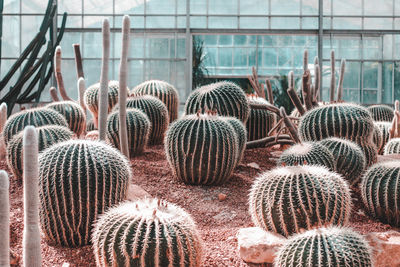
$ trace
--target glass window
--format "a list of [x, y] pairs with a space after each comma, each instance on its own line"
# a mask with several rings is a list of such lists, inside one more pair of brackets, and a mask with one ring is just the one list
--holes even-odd
[[[83, 1], [81, 0], [58, 0], [58, 13], [61, 14], [65, 12], [68, 12], [69, 16], [71, 14], [81, 14], [82, 12], [82, 5]], [[47, 1], [42, 1], [45, 2]]]
[[209, 14], [213, 14], [220, 15], [222, 14], [227, 15], [237, 15], [238, 13], [238, 5], [237, 7], [238, 1], [215, 0], [213, 0], [211, 1], [208, 1], [209, 9]]
[[318, 15], [318, 13], [319, 5], [318, 0], [302, 0], [302, 14], [305, 15]]
[[362, 23], [362, 22], [361, 18], [346, 18], [348, 17], [341, 18], [343, 17], [339, 17], [337, 18], [333, 18], [332, 21], [332, 28], [335, 29], [361, 29]]
[[[333, 15], [362, 15], [362, 1], [364, 0], [355, 0], [351, 1], [343, 0], [334, 0], [333, 2], [332, 0], [333, 6]], [[329, 0], [328, 3], [330, 2]]]
[[271, 14], [276, 15], [299, 15], [300, 13], [300, 1], [288, 1], [274, 0], [270, 0], [271, 2]]
[[363, 40], [363, 58], [366, 59], [380, 59], [382, 58], [381, 39], [380, 37], [364, 37]]
[[358, 62], [351, 62], [347, 61], [346, 64], [346, 69], [344, 78], [343, 83], [343, 87], [346, 89], [360, 90], [360, 70], [361, 64]]
[[87, 14], [112, 14], [113, 12], [113, 0], [84, 0], [84, 13]]
[[190, 19], [190, 27], [193, 28], [206, 28], [207, 22], [207, 17], [195, 16], [191, 16]]
[[[9, 57], [19, 57], [20, 53], [20, 27], [19, 29], [20, 24], [20, 20], [19, 16], [4, 16], [3, 19], [3, 24], [2, 43], [1, 42], [2, 48], [2, 56]], [[4, 66], [2, 66], [3, 70]]]
[[[68, 14], [66, 22], [66, 28], [81, 28], [82, 26], [82, 16], [78, 15], [70, 15]], [[63, 16], [62, 15], [58, 15], [57, 24], [58, 22], [58, 27], [61, 27], [62, 21]]]
[[385, 62], [387, 63], [383, 63], [382, 80], [382, 103], [393, 103], [392, 94], [392, 86], [393, 70], [394, 64], [391, 62]]
[[133, 87], [139, 84], [144, 81], [143, 78], [143, 73], [144, 61], [142, 60], [130, 60], [128, 61], [129, 67], [129, 76], [128, 74], [129, 80], [129, 84], [132, 88]]
[[366, 89], [374, 89], [378, 88], [378, 81], [379, 77], [378, 76], [379, 72], [378, 71], [379, 67], [379, 63], [377, 62], [364, 62], [363, 67], [363, 88]]
[[364, 18], [364, 29], [369, 29], [369, 30], [373, 29], [378, 30], [389, 30], [393, 28], [392, 25], [393, 18]]
[[[74, 53], [73, 44], [78, 43], [82, 45], [82, 33], [78, 32], [65, 32], [62, 40], [60, 44], [62, 49], [62, 57], [65, 58], [74, 58]], [[82, 46], [80, 49], [81, 49], [82, 52]]]
[[23, 1], [23, 0], [21, 1], [22, 7], [21, 13], [25, 13], [30, 14], [28, 13], [44, 14], [47, 6], [48, 1], [39, 0], [35, 0]]
[[190, 3], [190, 13], [193, 14], [200, 14], [204, 15], [207, 14], [207, 0], [197, 0], [195, 1], [191, 0]]
[[268, 13], [268, 1], [262, 0], [254, 0], [250, 1], [246, 0], [241, 0], [240, 2], [240, 6], [239, 10], [241, 15], [267, 15]]
[[171, 57], [169, 53], [170, 49], [169, 48], [169, 39], [167, 38], [148, 38], [146, 41], [146, 57], [149, 58], [169, 58]]
[[3, 13], [5, 14], [7, 13], [11, 13], [15, 14], [20, 13], [20, 0], [9, 0], [5, 2], [4, 5]]
[[146, 1], [146, 14], [176, 14], [176, 5], [175, 0], [153, 0], [149, 1]]
[[300, 27], [300, 20], [299, 18], [291, 17], [272, 17], [271, 20], [271, 29], [299, 29]]
[[230, 29], [237, 28], [238, 26], [238, 18], [236, 17], [217, 17], [211, 16], [213, 17], [209, 17], [209, 23], [208, 27], [210, 28], [221, 29]]
[[115, 1], [115, 13], [118, 14], [144, 14], [144, 10], [145, 0], [117, 0], [119, 1]]
[[393, 0], [380, 0], [376, 1], [364, 1], [364, 15], [368, 16], [371, 15], [392, 15], [393, 13]]
[[219, 66], [226, 67], [232, 67], [232, 57], [233, 49], [231, 48], [220, 48], [218, 52], [218, 60]]
[[242, 29], [267, 29], [268, 27], [268, 18], [266, 17], [240, 17], [240, 26], [238, 26]]
[[147, 16], [146, 19], [146, 28], [175, 28], [175, 17], [171, 16]]

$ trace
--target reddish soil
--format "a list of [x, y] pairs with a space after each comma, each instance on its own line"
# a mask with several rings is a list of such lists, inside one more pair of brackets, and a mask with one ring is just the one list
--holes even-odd
[[[149, 148], [143, 155], [131, 161], [133, 176], [132, 182], [140, 186], [154, 197], [158, 197], [179, 205], [187, 210], [197, 223], [204, 242], [205, 254], [203, 266], [248, 266], [238, 257], [236, 233], [240, 228], [253, 226], [247, 209], [248, 193], [254, 178], [261, 172], [273, 168], [275, 164], [274, 156], [278, 151], [271, 152], [266, 148], [247, 150], [242, 162], [235, 171], [229, 182], [221, 186], [208, 187], [204, 186], [191, 186], [176, 182], [173, 178], [164, 154], [163, 146], [155, 146]], [[42, 250], [43, 266], [61, 266], [65, 263], [69, 263], [69, 266], [94, 266], [94, 258], [90, 246], [75, 249], [54, 247], [48, 245], [42, 241], [41, 246]], [[10, 187], [11, 201], [11, 246], [12, 252], [21, 264], [23, 227], [23, 213], [22, 186], [11, 177]], [[369, 218], [364, 213], [361, 202], [357, 197], [357, 193], [354, 188], [354, 208], [351, 220], [350, 226], [362, 233], [386, 231], [392, 228]], [[221, 202], [217, 196], [222, 193], [226, 195], [226, 199]], [[0, 161], [0, 169], [8, 169], [4, 161]], [[249, 163], [256, 163], [260, 167], [254, 166], [248, 166]]]

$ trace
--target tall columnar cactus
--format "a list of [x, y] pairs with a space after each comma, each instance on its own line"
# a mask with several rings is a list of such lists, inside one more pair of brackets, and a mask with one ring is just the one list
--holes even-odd
[[[151, 125], [150, 121], [147, 116], [141, 110], [132, 108], [127, 110], [126, 115], [126, 119], [128, 142], [127, 146], [129, 149], [129, 156], [133, 157], [142, 153], [144, 150], [148, 142]], [[119, 122], [119, 115], [118, 110], [109, 115], [107, 122], [107, 138], [112, 145], [119, 149], [120, 149]]]
[[7, 105], [4, 101], [0, 106], [0, 159], [4, 159], [4, 158], [6, 154], [6, 145], [4, 141], [3, 130], [4, 127], [7, 120]]
[[247, 121], [250, 111], [249, 105], [247, 102], [246, 96], [241, 88], [237, 85], [231, 82], [223, 82], [218, 82], [201, 87], [192, 92], [187, 99], [185, 106], [185, 114], [196, 114], [199, 110], [203, 113], [207, 112], [207, 110], [217, 110], [219, 115], [236, 117], [245, 123]]
[[280, 248], [274, 262], [274, 267], [314, 267], [337, 266], [366, 267], [373, 267], [373, 262], [372, 251], [367, 241], [359, 234], [352, 230], [347, 228], [331, 227], [326, 228], [324, 227], [311, 230], [294, 236], [287, 240], [285, 244]]
[[58, 125], [68, 127], [68, 125], [64, 117], [57, 111], [46, 108], [35, 108], [26, 110], [16, 113], [9, 117], [4, 127], [3, 132], [4, 140], [7, 145], [12, 137], [25, 128], [25, 126], [30, 125], [37, 127], [47, 125]]
[[388, 142], [390, 138], [390, 134], [389, 131], [391, 127], [392, 124], [389, 122], [375, 122], [374, 125], [375, 125], [375, 129], [373, 137], [374, 144], [375, 144], [378, 150], [378, 154], [383, 154], [384, 148], [385, 146]]
[[332, 171], [336, 171], [336, 162], [334, 157], [332, 153], [324, 146], [318, 143], [314, 142], [303, 142], [305, 143], [296, 144], [283, 151], [278, 161], [279, 165], [287, 166], [308, 165], [317, 165], [324, 166]]
[[146, 96], [132, 97], [128, 98], [127, 103], [127, 108], [136, 108], [142, 110], [148, 117], [151, 123], [151, 127], [149, 139], [149, 144], [153, 145], [156, 144], [160, 144], [163, 142], [164, 136], [169, 124], [168, 111], [166, 107], [160, 100], [153, 96], [145, 95]]
[[23, 184], [24, 196], [24, 219], [23, 242], [23, 264], [27, 267], [41, 267], [41, 255], [39, 221], [39, 205], [38, 174], [39, 170], [38, 163], [38, 136], [35, 127], [31, 126], [27, 126], [23, 133], [23, 153], [24, 171], [23, 178], [24, 186]]
[[246, 148], [247, 136], [247, 132], [245, 126], [239, 119], [232, 117], [221, 117], [222, 119], [227, 121], [233, 128], [238, 138], [238, 155], [236, 167], [239, 164], [242, 159], [244, 155], [244, 152]]
[[[54, 125], [45, 125], [37, 128], [39, 151], [40, 152], [49, 147], [57, 143], [69, 140], [73, 137], [73, 133], [66, 127]], [[23, 138], [24, 134], [23, 131], [17, 134], [16, 136], [11, 139], [7, 147], [7, 163], [10, 169], [16, 178], [22, 180], [23, 170]]]
[[128, 202], [111, 209], [101, 216], [97, 222], [92, 236], [92, 240], [96, 262], [96, 266], [138, 266], [142, 267], [149, 266], [159, 267], [168, 266], [185, 266], [200, 267], [202, 263], [202, 242], [193, 219], [181, 208], [173, 204], [155, 199], [147, 199], [134, 202]]
[[3, 170], [0, 170], [0, 215], [1, 213], [0, 220], [0, 266], [10, 266], [10, 249], [9, 251], [10, 245], [10, 215], [9, 210], [10, 212], [9, 199], [9, 181], [7, 173]]
[[67, 122], [69, 126], [69, 127], [78, 137], [85, 132], [86, 122], [86, 116], [83, 109], [82, 109], [80, 105], [72, 101], [61, 101], [59, 102], [51, 103], [45, 106], [58, 112], [63, 115]]
[[395, 154], [400, 154], [400, 138], [393, 138], [392, 140], [391, 138], [384, 148], [384, 155]]
[[77, 84], [78, 90], [78, 101], [77, 101], [79, 105], [80, 105], [83, 110], [85, 115], [86, 115], [86, 107], [84, 99], [84, 97], [86, 89], [85, 79], [82, 77], [81, 76], [78, 80]]
[[338, 174], [329, 171], [323, 166], [296, 166], [280, 167], [264, 173], [257, 178], [252, 186], [250, 193], [249, 206], [249, 210], [254, 224], [268, 231], [276, 232], [285, 236], [300, 232], [303, 229], [310, 229], [316, 226], [329, 224], [336, 225], [343, 225], [347, 223], [351, 210], [351, 199], [349, 187], [343, 178]]
[[119, 151], [102, 142], [85, 140], [70, 140], [52, 146], [41, 153], [39, 157], [40, 170], [39, 175], [40, 215], [41, 227], [47, 242], [64, 246], [75, 247], [89, 244], [93, 221], [97, 219], [98, 214], [101, 214], [110, 207], [124, 200], [126, 195], [131, 173], [128, 161]]
[[336, 172], [342, 174], [345, 179], [352, 185], [356, 185], [360, 180], [361, 176], [363, 172], [366, 167], [366, 160], [363, 152], [359, 146], [355, 143], [345, 139], [332, 137], [334, 138], [329, 138], [321, 140], [319, 143], [324, 146], [333, 154], [336, 164]]
[[151, 80], [141, 83], [131, 90], [131, 96], [151, 95], [156, 97], [160, 99], [166, 106], [168, 110], [169, 115], [170, 123], [178, 118], [178, 113], [179, 101], [178, 92], [174, 86], [164, 81], [156, 80]]
[[[258, 140], [268, 136], [269, 131], [272, 129], [276, 121], [276, 117], [275, 114], [267, 110], [263, 109], [250, 108], [250, 111], [248, 119], [246, 123], [247, 137], [248, 141]], [[262, 104], [269, 103], [265, 99], [258, 97], [248, 96], [247, 99], [249, 104]]]
[[385, 223], [398, 227], [400, 226], [400, 161], [390, 161], [388, 162], [383, 162], [373, 165], [363, 176], [361, 184], [361, 192], [362, 198], [368, 212], [374, 217]]
[[394, 115], [394, 110], [390, 106], [384, 105], [373, 105], [368, 107], [368, 111], [371, 113], [372, 117], [375, 121], [381, 121], [392, 122]]
[[234, 129], [226, 120], [216, 115], [210, 114], [193, 114], [184, 116], [173, 123], [169, 128], [166, 134], [165, 143], [165, 151], [167, 159], [175, 177], [180, 181], [188, 184], [207, 185], [221, 184], [227, 181], [230, 177], [237, 162], [239, 151], [239, 141]]

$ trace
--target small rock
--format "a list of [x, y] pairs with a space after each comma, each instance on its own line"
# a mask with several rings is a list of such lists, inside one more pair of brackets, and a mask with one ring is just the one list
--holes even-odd
[[240, 256], [245, 262], [256, 263], [273, 263], [276, 253], [286, 240], [286, 238], [278, 234], [272, 232], [268, 232], [258, 227], [252, 227], [248, 228], [243, 228], [238, 231], [237, 235], [239, 252]]
[[260, 167], [257, 163], [253, 162], [252, 163], [248, 163], [247, 166], [255, 169], [260, 169]]
[[219, 192], [218, 197], [219, 201], [223, 201], [226, 200], [227, 196], [226, 194], [220, 193]]
[[62, 266], [63, 267], [70, 267], [70, 264], [65, 262], [64, 262]]
[[127, 196], [126, 199], [132, 201], [134, 201], [145, 198], [151, 198], [151, 195], [139, 186], [138, 185], [130, 184], [128, 188]]
[[400, 266], [400, 233], [396, 231], [389, 231], [387, 232], [383, 232], [379, 233], [375, 232], [367, 234], [366, 237], [367, 240], [370, 244], [373, 250], [374, 257], [375, 261], [375, 267], [396, 267]]

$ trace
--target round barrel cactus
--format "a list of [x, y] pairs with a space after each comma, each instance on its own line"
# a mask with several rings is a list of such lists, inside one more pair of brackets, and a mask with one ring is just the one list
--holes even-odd
[[194, 114], [200, 111], [204, 113], [210, 110], [216, 110], [219, 115], [236, 117], [244, 123], [247, 121], [250, 110], [245, 94], [241, 88], [234, 83], [225, 81], [215, 83], [200, 87], [191, 93], [188, 98], [185, 105], [185, 114]]
[[376, 163], [378, 158], [378, 150], [375, 144], [367, 142], [363, 142], [358, 144], [362, 151], [363, 151], [366, 161], [366, 167], [368, 167]]
[[179, 101], [178, 92], [174, 86], [164, 81], [156, 80], [150, 80], [142, 83], [137, 86], [131, 90], [131, 95], [134, 96], [151, 95], [156, 97], [162, 101], [166, 106], [168, 110], [169, 118], [170, 123], [178, 118], [178, 113]]
[[[128, 137], [128, 142], [129, 156], [132, 157], [141, 154], [144, 150], [147, 144], [150, 130], [151, 123], [147, 116], [141, 111], [137, 109], [127, 109], [126, 114], [126, 121]], [[107, 137], [110, 143], [117, 148], [120, 149], [119, 124], [119, 114], [117, 110], [108, 116], [107, 123]]]
[[86, 132], [89, 132], [94, 130], [98, 130], [94, 123], [93, 119], [91, 119], [87, 121], [86, 126]]
[[375, 144], [378, 150], [378, 154], [383, 154], [384, 148], [390, 138], [389, 129], [391, 128], [392, 124], [393, 123], [387, 122], [375, 122], [374, 125], [375, 125], [375, 129], [373, 137], [374, 144]]
[[383, 121], [390, 122], [393, 120], [394, 114], [394, 110], [390, 106], [384, 105], [372, 105], [367, 108], [370, 113], [371, 113], [372, 117], [375, 121]]
[[247, 138], [247, 133], [246, 129], [244, 125], [240, 120], [233, 117], [221, 117], [221, 119], [226, 120], [233, 128], [238, 138], [238, 154], [237, 165], [239, 164], [243, 157], [246, 146]]
[[376, 164], [369, 168], [362, 178], [361, 189], [362, 198], [368, 212], [374, 217], [385, 223], [398, 227], [400, 226], [400, 161], [389, 161]]
[[56, 102], [46, 105], [46, 107], [54, 110], [62, 114], [66, 120], [68, 124], [70, 129], [78, 136], [80, 136], [84, 131], [85, 133], [86, 121], [86, 116], [84, 111], [80, 105], [72, 101], [59, 101], [61, 102]]
[[40, 215], [41, 228], [48, 243], [71, 247], [83, 246], [89, 244], [92, 227], [98, 215], [103, 213], [109, 208], [125, 199], [131, 174], [130, 166], [126, 158], [117, 150], [102, 142], [86, 140], [71, 140], [56, 144], [43, 151], [39, 157], [39, 181]]
[[278, 161], [279, 165], [287, 166], [308, 165], [318, 165], [327, 167], [330, 171], [335, 171], [336, 169], [335, 159], [332, 153], [324, 146], [318, 143], [314, 142], [306, 142], [294, 145], [285, 150], [281, 155]]
[[[100, 83], [97, 83], [87, 88], [84, 94], [84, 102], [86, 106], [92, 114], [96, 117], [98, 116], [99, 106], [99, 101], [98, 103], [100, 87]], [[109, 113], [116, 104], [117, 104], [118, 100], [119, 86], [119, 82], [117, 81], [109, 81], [108, 85], [109, 89], [108, 94], [108, 111]]]
[[310, 229], [317, 226], [329, 224], [336, 225], [343, 225], [347, 223], [351, 212], [351, 198], [349, 186], [339, 174], [329, 171], [326, 167], [309, 165], [307, 166], [295, 166], [279, 167], [261, 174], [255, 181], [250, 190], [249, 203], [249, 210], [254, 224], [266, 230], [278, 233], [287, 237], [292, 234], [300, 232], [303, 229]]
[[280, 248], [274, 261], [274, 267], [314, 267], [337, 266], [366, 267], [373, 267], [373, 263], [372, 250], [366, 240], [359, 234], [348, 228], [332, 227], [324, 227], [307, 231], [296, 235], [287, 240], [285, 244]]
[[[38, 140], [38, 148], [39, 152], [57, 143], [70, 140], [73, 136], [73, 132], [66, 127], [54, 125], [45, 125], [37, 128]], [[22, 179], [23, 169], [23, 130], [10, 140], [10, 141], [7, 147], [7, 163], [12, 172], [17, 179]]]
[[57, 111], [46, 108], [32, 108], [34, 109], [29, 109], [18, 112], [9, 117], [4, 126], [3, 131], [4, 140], [7, 145], [11, 138], [24, 129], [26, 125], [31, 125], [37, 127], [47, 125], [58, 125], [68, 127], [68, 125], [64, 117]]
[[146, 96], [133, 97], [127, 98], [127, 108], [136, 108], [144, 112], [148, 117], [151, 123], [151, 127], [150, 131], [149, 142], [150, 145], [160, 144], [163, 142], [164, 136], [169, 124], [168, 111], [166, 107], [160, 100], [153, 96], [145, 95]]
[[400, 138], [393, 138], [392, 140], [391, 138], [384, 148], [384, 155], [395, 154], [400, 154]]
[[159, 267], [168, 266], [187, 266], [200, 267], [202, 262], [202, 242], [193, 219], [181, 208], [173, 204], [155, 199], [147, 199], [134, 202], [127, 202], [111, 209], [101, 216], [95, 225], [94, 231], [92, 237], [92, 241], [97, 266], [138, 266], [142, 267], [149, 266]]
[[194, 114], [187, 115], [175, 121], [169, 128], [166, 134], [165, 143], [165, 151], [167, 159], [175, 177], [180, 181], [188, 184], [207, 185], [221, 184], [227, 181], [230, 177], [237, 163], [239, 152], [239, 143], [237, 135], [231, 124], [224, 119], [216, 115], [208, 114]]
[[366, 167], [366, 160], [363, 152], [359, 146], [355, 143], [345, 139], [333, 137], [331, 138], [324, 139], [318, 143], [324, 146], [332, 153], [336, 163], [336, 171], [342, 175], [351, 185], [356, 185], [360, 180], [361, 176], [363, 172]]
[[[269, 131], [273, 128], [276, 118], [275, 114], [269, 111], [264, 109], [260, 109], [250, 108], [250, 111], [248, 119], [246, 123], [247, 137], [248, 141], [258, 140], [268, 136]], [[269, 103], [265, 99], [258, 97], [248, 96], [247, 99], [249, 104], [262, 104]]]

